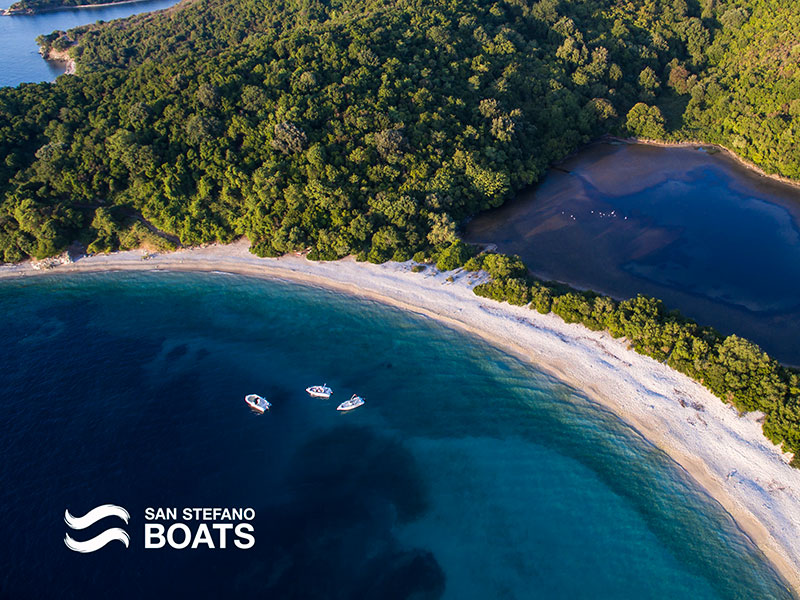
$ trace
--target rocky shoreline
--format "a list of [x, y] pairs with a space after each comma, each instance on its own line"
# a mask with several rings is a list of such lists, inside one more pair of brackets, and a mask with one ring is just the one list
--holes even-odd
[[40, 50], [41, 55], [45, 60], [66, 63], [66, 69], [65, 74], [70, 75], [75, 73], [76, 67], [76, 62], [69, 54], [69, 49], [59, 51], [51, 47], [47, 48], [42, 47]]

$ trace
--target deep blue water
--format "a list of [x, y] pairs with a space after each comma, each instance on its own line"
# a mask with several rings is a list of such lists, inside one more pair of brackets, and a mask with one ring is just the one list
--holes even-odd
[[[108, 21], [126, 17], [136, 14], [163, 9], [176, 4], [177, 0], [145, 0], [145, 1], [115, 6], [77, 9], [65, 9], [33, 15], [0, 16], [0, 86], [15, 86], [21, 83], [51, 81], [65, 72], [65, 63], [44, 60], [39, 53], [39, 49], [35, 41], [36, 37], [42, 34], [48, 34], [56, 30], [65, 30], [99, 21]], [[4, 9], [13, 2], [2, 2]]]
[[721, 154], [714, 155], [692, 148], [664, 148], [648, 146], [595, 144], [567, 160], [560, 169], [553, 169], [537, 187], [505, 206], [480, 216], [470, 223], [466, 234], [471, 241], [496, 242], [501, 251], [520, 255], [536, 274], [624, 298], [642, 293], [654, 296], [702, 323], [752, 339], [783, 362], [800, 366], [800, 211], [800, 191], [754, 174]]
[[[4, 521], [0, 560], [0, 596], [14, 598], [140, 598], [144, 597], [335, 598], [625, 598], [762, 599], [791, 597], [766, 562], [725, 513], [667, 458], [619, 421], [572, 390], [476, 339], [417, 315], [314, 288], [222, 274], [121, 273], [41, 277], [0, 283], [0, 411], [0, 505]], [[254, 507], [256, 546], [249, 550], [144, 550], [142, 540], [145, 507]], [[130, 549], [116, 542], [92, 554], [74, 554], [63, 545], [65, 508], [77, 516], [104, 502], [118, 504], [130, 510]], [[242, 401], [252, 391], [271, 399], [273, 411], [255, 416]], [[307, 398], [302, 389], [325, 380], [336, 392], [330, 401]], [[357, 391], [368, 403], [350, 414], [337, 413], [334, 406]], [[73, 535], [85, 539], [107, 527], [99, 524]]]

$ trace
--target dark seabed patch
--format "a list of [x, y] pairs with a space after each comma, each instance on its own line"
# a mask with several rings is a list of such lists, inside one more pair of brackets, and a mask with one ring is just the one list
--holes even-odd
[[404, 549], [393, 534], [394, 523], [414, 521], [424, 513], [426, 503], [424, 485], [417, 470], [415, 457], [398, 441], [378, 435], [363, 427], [344, 425], [309, 440], [290, 461], [286, 485], [289, 495], [287, 502], [267, 509], [271, 517], [265, 533], [271, 544], [265, 568], [265, 592], [274, 597], [389, 598], [438, 597], [444, 589], [444, 575], [432, 554], [422, 549]]

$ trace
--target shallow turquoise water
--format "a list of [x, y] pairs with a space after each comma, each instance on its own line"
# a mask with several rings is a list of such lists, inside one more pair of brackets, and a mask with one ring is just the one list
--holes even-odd
[[[315, 288], [221, 274], [138, 273], [48, 277], [0, 283], [0, 395], [4, 428], [0, 443], [0, 505], [9, 528], [0, 551], [0, 596], [139, 597], [170, 594], [284, 598], [420, 597], [473, 598], [790, 598], [764, 559], [721, 510], [667, 458], [615, 418], [570, 389], [476, 339], [419, 316]], [[140, 518], [147, 506], [253, 506], [257, 544], [252, 550], [144, 550]], [[72, 554], [63, 544], [65, 507], [77, 515], [108, 501], [131, 511], [131, 546], [111, 545], [91, 555]], [[241, 399], [249, 391], [265, 394], [275, 406], [267, 416], [252, 415]], [[325, 380], [336, 390], [331, 401], [308, 399], [302, 389]], [[355, 391], [367, 398], [367, 405], [346, 415], [333, 407]]]

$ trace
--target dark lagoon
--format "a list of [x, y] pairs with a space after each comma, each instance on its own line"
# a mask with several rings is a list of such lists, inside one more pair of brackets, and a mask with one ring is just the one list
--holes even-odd
[[[47, 61], [42, 58], [35, 40], [37, 36], [57, 30], [65, 30], [99, 21], [107, 21], [126, 17], [136, 14], [163, 9], [176, 4], [178, 0], [146, 0], [141, 2], [129, 3], [106, 7], [64, 9], [33, 15], [0, 16], [0, 86], [15, 86], [21, 83], [52, 81], [65, 72], [66, 64], [62, 62]], [[6, 0], [0, 8], [6, 8], [12, 3]]]
[[669, 308], [676, 308], [701, 323], [711, 325], [726, 334], [734, 333], [753, 340], [784, 363], [800, 365], [800, 209], [800, 190], [754, 173], [723, 154], [690, 147], [673, 148], [597, 143], [555, 167], [538, 186], [503, 207], [479, 216], [467, 225], [466, 238], [471, 242], [494, 242], [502, 252], [520, 255], [536, 275], [622, 298], [641, 293], [661, 298]]
[[[618, 419], [577, 392], [479, 340], [412, 313], [310, 287], [222, 274], [112, 273], [0, 282], [0, 410], [0, 505], [6, 525], [0, 547], [0, 598], [174, 598], [578, 599], [787, 600], [793, 596], [730, 516], [670, 459]], [[149, 507], [253, 507], [256, 544], [252, 549], [144, 549], [144, 510]], [[130, 548], [115, 542], [92, 554], [76, 554], [65, 547], [65, 509], [78, 516], [103, 503], [120, 504], [130, 512]], [[252, 413], [242, 400], [251, 391], [268, 396], [274, 407], [266, 416]], [[329, 401], [308, 398], [303, 388], [325, 381], [336, 390]], [[352, 413], [337, 413], [335, 406], [356, 391], [368, 402]], [[74, 536], [87, 539], [111, 525], [99, 524]]]

